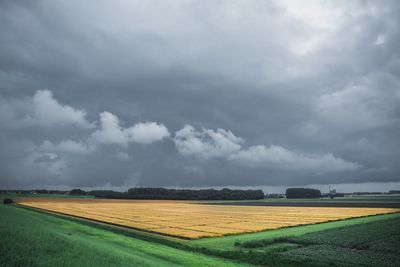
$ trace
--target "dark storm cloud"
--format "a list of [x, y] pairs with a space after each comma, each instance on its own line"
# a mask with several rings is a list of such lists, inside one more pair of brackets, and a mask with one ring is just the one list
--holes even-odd
[[153, 186], [240, 186], [374, 182], [400, 181], [400, 160], [400, 109], [399, 4], [395, 1], [311, 2], [299, 4], [295, 1], [245, 1], [241, 2], [219, 1], [150, 1], [82, 2], [76, 1], [1, 1], [0, 6], [0, 146], [0, 187], [72, 186], [93, 187], [109, 186], [120, 187], [136, 185]]

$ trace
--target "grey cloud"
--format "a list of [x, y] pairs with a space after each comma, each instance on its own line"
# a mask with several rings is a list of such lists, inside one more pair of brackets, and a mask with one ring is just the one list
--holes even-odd
[[202, 159], [210, 159], [218, 157], [233, 161], [235, 164], [244, 165], [255, 168], [262, 166], [274, 169], [299, 170], [304, 170], [321, 172], [340, 171], [351, 171], [361, 168], [360, 164], [352, 162], [348, 162], [329, 153], [321, 155], [311, 154], [297, 153], [276, 145], [271, 145], [267, 147], [264, 145], [256, 145], [246, 148], [242, 147], [245, 139], [235, 136], [232, 132], [222, 129], [212, 130], [203, 128], [202, 131], [196, 131], [191, 125], [185, 125], [182, 129], [176, 132], [174, 138], [174, 142], [179, 153], [187, 157], [194, 157]]
[[341, 90], [331, 93], [321, 95], [317, 104], [317, 111], [323, 121], [327, 121], [338, 127], [344, 128], [346, 130], [356, 131], [393, 125], [400, 125], [400, 118], [396, 114], [400, 100], [400, 95], [399, 91], [400, 85], [398, 80], [390, 75], [384, 74], [376, 74], [371, 77], [363, 77], [350, 84]]
[[176, 132], [174, 138], [174, 142], [179, 152], [180, 153], [185, 156], [194, 156], [206, 159], [214, 157], [226, 157], [240, 150], [243, 139], [234, 135], [232, 132], [221, 129], [217, 129], [216, 131], [209, 129], [202, 129], [202, 131], [196, 131], [191, 125], [185, 125], [182, 129]]
[[146, 144], [150, 144], [168, 137], [170, 136], [168, 129], [162, 124], [157, 123], [153, 122], [144, 122], [137, 123], [130, 127], [126, 128], [121, 127], [119, 120], [117, 116], [109, 112], [102, 112], [100, 115], [100, 129], [96, 130], [91, 136], [91, 138], [94, 143], [107, 144], [118, 144], [125, 147], [131, 142]]
[[91, 127], [90, 123], [86, 120], [86, 112], [81, 110], [77, 110], [69, 106], [62, 105], [57, 102], [53, 97], [52, 93], [47, 90], [40, 90], [35, 93], [32, 100], [33, 104], [32, 116], [28, 119], [32, 119], [33, 123], [45, 126], [56, 126], [68, 124], [75, 124], [80, 127], [89, 128]]
[[88, 145], [90, 144], [81, 143], [70, 140], [63, 140], [59, 143], [54, 145], [51, 141], [46, 140], [40, 145], [39, 150], [41, 151], [48, 152], [65, 153], [84, 154], [88, 154], [92, 152], [95, 148], [95, 147]]
[[165, 138], [169, 137], [170, 134], [167, 128], [162, 124], [161, 124], [154, 122], [139, 122], [141, 123], [137, 123], [128, 129], [129, 134], [132, 141], [138, 143], [146, 144], [150, 144], [154, 142], [159, 141]]
[[[0, 1], [0, 8], [0, 187], [65, 186], [85, 186], [89, 187], [142, 185], [169, 186], [279, 185], [283, 184], [380, 182], [399, 181], [400, 89], [399, 16], [400, 6], [398, 1], [315, 1], [298, 3], [294, 1], [192, 1], [181, 3], [165, 1], [114, 1], [65, 2], [44, 0], [40, 1]], [[280, 148], [296, 160], [291, 160], [292, 168], [277, 168], [275, 149]], [[100, 114], [105, 111], [114, 116], [106, 133], [103, 129]], [[174, 133], [186, 128], [190, 124], [194, 130], [180, 139]], [[231, 155], [240, 155], [242, 160], [233, 160]]]
[[100, 129], [96, 130], [91, 136], [95, 143], [112, 144], [118, 144], [126, 147], [129, 141], [129, 138], [122, 128], [119, 124], [119, 120], [117, 116], [109, 112], [102, 112], [100, 115]]
[[339, 171], [350, 171], [355, 170], [361, 167], [358, 163], [348, 162], [331, 154], [317, 155], [313, 155], [301, 154], [290, 151], [282, 147], [274, 145], [267, 147], [260, 145], [249, 147], [249, 148], [231, 156], [230, 159], [238, 161], [239, 163], [251, 164], [259, 164], [266, 165], [272, 168], [295, 170], [310, 170], [322, 172]]
[[36, 125], [44, 127], [53, 127], [73, 125], [80, 127], [89, 129], [94, 126], [86, 120], [86, 112], [83, 110], [75, 109], [70, 106], [60, 104], [53, 96], [52, 92], [48, 90], [38, 90], [33, 97], [29, 97], [24, 99], [13, 99], [9, 100], [3, 99], [2, 111], [2, 119], [9, 122], [15, 126], [32, 126]]

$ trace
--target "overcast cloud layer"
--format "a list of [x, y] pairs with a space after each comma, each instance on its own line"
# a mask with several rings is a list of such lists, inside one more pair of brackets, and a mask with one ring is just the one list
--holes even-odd
[[400, 181], [400, 1], [101, 1], [5, 1], [0, 2], [0, 188], [75, 187], [97, 187], [161, 186], [178, 187], [294, 185]]

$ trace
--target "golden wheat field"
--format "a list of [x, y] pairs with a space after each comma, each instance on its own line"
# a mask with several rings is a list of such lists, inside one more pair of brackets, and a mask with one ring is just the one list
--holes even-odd
[[186, 201], [140, 200], [117, 200], [95, 199], [54, 199], [26, 198], [19, 200], [17, 204], [46, 210], [120, 225], [172, 236], [187, 238], [215, 237], [232, 234], [244, 233], [275, 229], [284, 227], [315, 223], [363, 216], [396, 212], [399, 209], [383, 208], [347, 208], [325, 207], [294, 207], [260, 206], [244, 206], [210, 205]]

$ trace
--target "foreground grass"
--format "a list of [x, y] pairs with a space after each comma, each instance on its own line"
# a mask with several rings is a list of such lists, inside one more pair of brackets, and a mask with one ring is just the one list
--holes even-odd
[[286, 265], [295, 266], [368, 266], [372, 267], [379, 266], [400, 266], [400, 257], [399, 253], [400, 245], [400, 217], [394, 217], [383, 220], [377, 220], [364, 223], [344, 226], [297, 236], [282, 236], [272, 239], [254, 240], [236, 244], [239, 250], [247, 249], [248, 253], [252, 255], [252, 259], [258, 259], [276, 266]]
[[239, 266], [237, 263], [192, 252], [184, 251], [160, 244], [145, 241], [133, 238], [73, 221], [38, 212], [28, 210], [9, 205], [0, 205], [0, 234], [1, 238], [0, 247], [0, 266], [122, 266]]

